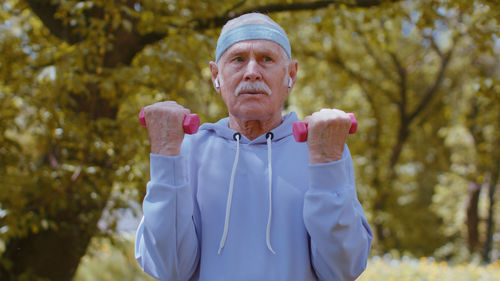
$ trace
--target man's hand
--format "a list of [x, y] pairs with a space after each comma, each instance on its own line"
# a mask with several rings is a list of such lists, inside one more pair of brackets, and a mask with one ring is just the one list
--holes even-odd
[[184, 119], [187, 114], [190, 114], [190, 110], [187, 109], [173, 101], [166, 101], [153, 104], [144, 108], [144, 114], [147, 126], [151, 147], [151, 152], [154, 154], [160, 154], [168, 156], [175, 156], [180, 154], [180, 150], [184, 135], [184, 131], [182, 125]]
[[351, 119], [345, 112], [335, 109], [321, 109], [320, 111], [316, 112], [309, 116], [307, 116], [304, 120], [308, 125], [308, 135], [307, 142], [309, 151], [310, 161], [311, 164], [325, 163], [329, 162], [336, 161], [342, 158], [344, 147], [351, 124]]

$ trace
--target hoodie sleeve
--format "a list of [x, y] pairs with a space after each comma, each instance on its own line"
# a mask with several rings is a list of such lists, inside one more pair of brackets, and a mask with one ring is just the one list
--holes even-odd
[[151, 179], [147, 185], [147, 191], [143, 204], [143, 217], [136, 234], [135, 256], [138, 262], [145, 272], [160, 280], [189, 280], [196, 270], [199, 259], [199, 245], [196, 233], [193, 215], [193, 198], [188, 184], [186, 167], [183, 156], [168, 157], [162, 155], [150, 154], [150, 167]]
[[366, 220], [363, 209], [356, 196], [353, 167], [350, 154], [346, 145], [343, 158], [337, 161], [321, 164], [314, 164], [309, 166], [310, 185], [304, 200], [304, 221], [311, 239], [311, 254], [312, 264], [317, 275], [320, 280], [354, 280], [365, 270], [373, 236], [372, 232]]

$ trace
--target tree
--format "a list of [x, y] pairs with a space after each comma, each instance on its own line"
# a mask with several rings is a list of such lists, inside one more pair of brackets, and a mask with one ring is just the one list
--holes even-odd
[[[314, 34], [305, 39], [295, 38], [294, 42], [305, 42], [299, 51], [305, 57], [307, 72], [299, 81], [299, 91], [307, 97], [296, 97], [294, 103], [302, 102], [300, 109], [308, 113], [324, 105], [354, 110], [360, 115], [360, 133], [350, 142], [355, 164], [361, 177], [358, 181], [360, 195], [376, 234], [375, 252], [381, 253], [394, 249], [416, 255], [430, 255], [435, 252], [444, 259], [459, 255], [460, 246], [449, 247], [448, 241], [460, 244], [467, 235], [463, 230], [464, 222], [458, 214], [465, 214], [465, 209], [460, 207], [468, 191], [457, 189], [460, 185], [454, 180], [442, 186], [443, 175], [453, 169], [456, 156], [450, 149], [463, 151], [460, 144], [454, 143], [451, 148], [446, 144], [448, 127], [454, 127], [457, 121], [463, 126], [467, 110], [461, 110], [462, 105], [470, 105], [479, 91], [469, 91], [470, 87], [484, 80], [489, 81], [488, 106], [499, 106], [491, 97], [497, 93], [498, 69], [494, 53], [498, 48], [498, 36], [494, 22], [498, 15], [495, 4], [489, 1], [471, 3], [464, 1], [405, 1], [400, 3], [383, 5], [364, 11], [346, 9], [332, 16], [335, 12], [327, 10], [318, 11], [301, 31]], [[491, 107], [477, 112], [488, 119], [487, 128], [481, 127], [478, 115], [469, 117], [470, 122], [480, 126], [480, 131], [489, 133], [489, 140], [477, 138], [471, 145], [471, 150], [487, 146], [488, 150], [483, 159], [489, 159], [484, 167], [490, 171], [496, 171], [494, 161], [496, 153], [491, 141], [498, 141], [489, 131], [498, 118]], [[492, 217], [488, 237], [493, 233], [495, 223]], [[454, 231], [447, 227], [443, 227], [443, 223], [449, 223], [457, 227]], [[495, 193], [490, 192], [490, 201], [494, 203]]]
[[[2, 162], [0, 173], [2, 180], [0, 223], [1, 229], [0, 238], [4, 244], [0, 261], [0, 276], [2, 280], [32, 280], [38, 278], [57, 280], [71, 279], [91, 237], [113, 229], [113, 220], [105, 230], [98, 227], [103, 211], [127, 207], [127, 202], [132, 199], [140, 201], [143, 195], [147, 172], [147, 142], [142, 131], [137, 126], [137, 113], [142, 105], [165, 99], [174, 99], [199, 113], [204, 121], [214, 120], [225, 113], [220, 101], [210, 93], [209, 74], [206, 67], [206, 59], [212, 56], [217, 30], [223, 22], [246, 11], [284, 11], [311, 10], [334, 5], [336, 1], [287, 2], [242, 1], [237, 3], [214, 1], [146, 1], [116, 0], [112, 1], [28, 0], [8, 0], [2, 4], [2, 47], [0, 94], [2, 114], [1, 154]], [[380, 4], [380, 1], [360, 0], [350, 2], [352, 6], [367, 7]]]
[[[0, 280], [71, 279], [92, 237], [113, 233], [114, 210], [128, 208], [130, 201], [140, 202], [144, 194], [148, 171], [147, 156], [149, 149], [145, 133], [137, 124], [137, 114], [142, 106], [159, 100], [174, 99], [199, 114], [203, 121], [215, 121], [226, 114], [222, 101], [212, 91], [207, 60], [213, 57], [218, 30], [227, 19], [249, 11], [272, 12], [274, 18], [287, 29], [293, 46], [293, 55], [299, 59], [299, 81], [286, 106], [286, 111], [296, 110], [303, 115], [324, 107], [336, 107], [357, 113], [361, 129], [349, 142], [357, 174], [358, 192], [376, 234], [375, 253], [396, 250], [418, 256], [435, 254], [446, 259], [462, 256], [468, 238], [470, 252], [482, 254], [486, 262], [494, 245], [492, 238], [498, 224], [498, 188], [499, 94], [498, 32], [497, 28], [499, 5], [488, 0], [422, 1], [238, 1], [131, 1], [7, 0], [2, 3], [0, 33], [0, 130]], [[468, 195], [469, 183], [479, 187]], [[469, 214], [462, 206], [469, 200]], [[111, 217], [103, 217], [103, 212], [111, 213]]]
[[[344, 11], [337, 20], [320, 26], [326, 30], [332, 30], [326, 53], [310, 48], [308, 54], [328, 63], [329, 73], [335, 79], [334, 88], [340, 92], [352, 93], [350, 102], [339, 95], [335, 101], [357, 109], [363, 116], [363, 135], [357, 136], [363, 142], [352, 148], [354, 154], [358, 156], [358, 168], [364, 176], [360, 183], [365, 189], [361, 194], [365, 204], [371, 212], [371, 219], [377, 238], [377, 250], [383, 252], [392, 249], [406, 250], [418, 255], [427, 255], [444, 242], [438, 231], [430, 231], [414, 225], [439, 225], [439, 219], [432, 211], [424, 209], [431, 203], [433, 183], [419, 178], [429, 161], [419, 156], [437, 153], [419, 145], [417, 138], [427, 139], [446, 123], [438, 110], [442, 105], [441, 101], [447, 89], [443, 84], [451, 61], [458, 38], [450, 37], [451, 45], [448, 49], [440, 46], [436, 38], [425, 34], [422, 21], [439, 19], [436, 11], [428, 11], [417, 3], [408, 2], [400, 5], [381, 6], [365, 12]], [[446, 169], [446, 163], [437, 162], [433, 169]], [[438, 28], [429, 24], [429, 34]], [[414, 208], [426, 213], [414, 213]], [[422, 14], [430, 12], [429, 19]], [[422, 44], [426, 39], [428, 44]]]

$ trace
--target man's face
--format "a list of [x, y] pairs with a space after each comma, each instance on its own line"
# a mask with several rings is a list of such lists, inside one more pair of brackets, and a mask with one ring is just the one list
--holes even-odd
[[[211, 63], [212, 76], [219, 80], [220, 90], [219, 90], [231, 116], [248, 120], [262, 120], [280, 114], [287, 95], [291, 89], [288, 86], [290, 76], [295, 82], [295, 77], [297, 66], [296, 62], [292, 62], [287, 58], [282, 49], [277, 43], [267, 40], [249, 40], [236, 43], [226, 50], [220, 59], [218, 65]], [[245, 87], [251, 85], [250, 83], [264, 84], [270, 89], [271, 95], [262, 90], [256, 90], [255, 87]], [[237, 93], [238, 86], [246, 90]]]

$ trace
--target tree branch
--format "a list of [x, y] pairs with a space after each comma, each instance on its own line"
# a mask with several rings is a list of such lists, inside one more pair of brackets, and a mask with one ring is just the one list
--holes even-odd
[[455, 43], [452, 48], [443, 56], [440, 68], [437, 76], [432, 86], [428, 89], [426, 93], [414, 111], [409, 115], [408, 120], [410, 121], [420, 114], [422, 110], [426, 107], [435, 95], [441, 84], [447, 67], [451, 59], [454, 48], [456, 45]]
[[397, 83], [396, 79], [394, 77], [387, 69], [379, 58], [379, 57], [375, 55], [375, 53], [373, 49], [368, 41], [367, 36], [357, 25], [356, 28], [356, 32], [360, 34], [361, 41], [363, 45], [367, 51], [368, 55], [374, 60], [377, 66], [382, 72], [384, 74], [386, 78], [395, 83]]
[[74, 32], [74, 28], [66, 24], [61, 20], [55, 17], [55, 15], [58, 9], [59, 5], [50, 3], [53, 1], [47, 0], [25, 0], [33, 12], [35, 14], [39, 17], [42, 22], [49, 30], [53, 35], [71, 44], [74, 44], [84, 39], [81, 36]]
[[407, 72], [394, 52], [389, 52], [389, 54], [397, 70], [399, 77], [400, 96], [400, 100], [398, 104], [400, 106], [401, 112], [402, 117], [406, 118], [407, 95]]
[[[249, 12], [271, 13], [309, 10], [310, 11], [328, 7], [332, 5], [339, 4], [345, 5], [349, 7], [359, 7], [366, 8], [379, 5], [388, 1], [380, 0], [357, 0], [353, 1], [331, 0], [322, 0], [324, 1], [304, 2], [270, 4], [257, 6], [240, 11], [230, 10], [224, 13], [223, 15], [205, 19], [198, 19], [193, 21], [196, 22], [195, 29], [198, 30], [203, 30], [208, 28], [221, 27], [229, 20]], [[400, 0], [390, 0], [390, 2], [396, 2]]]
[[[274, 13], [278, 12], [297, 11], [314, 10], [328, 7], [329, 5], [341, 4], [351, 7], [370, 7], [375, 6], [387, 1], [394, 2], [399, 0], [328, 0], [309, 2], [304, 2], [269, 4], [257, 6], [236, 12], [246, 1], [242, 0], [233, 6], [223, 14], [207, 18], [196, 18], [188, 21], [184, 24], [173, 26], [179, 28], [188, 28], [199, 31], [223, 26], [229, 20], [249, 12]], [[166, 33], [154, 32], [142, 35], [134, 28], [129, 32], [121, 28], [112, 31], [117, 39], [113, 42], [114, 46], [113, 51], [107, 53], [104, 62], [104, 66], [113, 67], [120, 63], [128, 65], [136, 54], [142, 50], [145, 46], [158, 42], [168, 36]], [[53, 35], [71, 44], [78, 43], [86, 38], [76, 32], [74, 27], [55, 17], [59, 8], [58, 4], [52, 4], [52, 0], [25, 0], [33, 11], [40, 19]], [[98, 16], [102, 16], [103, 9], [93, 8], [87, 17]], [[135, 24], [135, 19], [130, 18], [130, 15], [122, 14]], [[129, 6], [133, 5], [132, 1], [128, 1], [125, 5]]]
[[[381, 92], [386, 94], [387, 97], [394, 103], [399, 104], [399, 100], [398, 102], [393, 96], [388, 89], [382, 89], [378, 84], [378, 83], [364, 76], [360, 73], [355, 71], [346, 65], [346, 63], [340, 58], [338, 50], [334, 52], [331, 52], [335, 54], [333, 58], [327, 58], [327, 60], [333, 63], [339, 67], [355, 80], [357, 80], [360, 85], [367, 85], [376, 89], [380, 89]], [[313, 56], [316, 54], [309, 54], [305, 54], [309, 56]]]
[[432, 47], [439, 56], [439, 57], [443, 58], [443, 54], [442, 53], [433, 36], [430, 36], [430, 40], [431, 44]]

